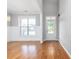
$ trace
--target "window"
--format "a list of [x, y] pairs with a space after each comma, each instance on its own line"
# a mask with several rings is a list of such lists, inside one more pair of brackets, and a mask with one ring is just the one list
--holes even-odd
[[10, 16], [7, 16], [7, 22], [10, 22], [11, 19]]
[[47, 29], [49, 34], [54, 34], [56, 31], [56, 18], [54, 17], [46, 17], [47, 23]]
[[36, 21], [35, 17], [31, 17], [30, 19], [29, 17], [29, 35], [35, 35], [35, 29]]
[[11, 20], [11, 18], [8, 14], [7, 19], [7, 25], [10, 26]]
[[21, 21], [21, 32], [22, 36], [34, 36], [36, 34], [35, 30], [36, 20], [35, 16], [30, 17], [30, 16], [26, 18], [22, 18]]
[[21, 21], [21, 26], [27, 26], [27, 18], [23, 19]]
[[27, 36], [28, 35], [27, 32], [27, 18], [23, 18], [22, 20], [21, 18], [21, 32], [22, 36]]

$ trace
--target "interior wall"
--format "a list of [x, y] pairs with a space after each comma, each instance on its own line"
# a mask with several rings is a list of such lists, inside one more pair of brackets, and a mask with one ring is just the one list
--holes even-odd
[[59, 11], [60, 15], [59, 20], [59, 37], [60, 41], [70, 54], [71, 54], [71, 0], [60, 0], [59, 7]]
[[[7, 30], [8, 34], [7, 33], [8, 37], [7, 39], [8, 43], [10, 41], [26, 41], [32, 40], [30, 41], [35, 40], [42, 40], [42, 27], [41, 23], [42, 25], [42, 20], [40, 16], [40, 14], [30, 15], [33, 16], [37, 16], [36, 19], [36, 27], [35, 25], [36, 34], [37, 35], [33, 36], [22, 37], [20, 33], [20, 28], [19, 24], [20, 22], [18, 21], [22, 20], [19, 18], [22, 16], [28, 16], [26, 15], [18, 15], [14, 14], [16, 15], [12, 15], [11, 20], [11, 26], [7, 26]], [[28, 40], [28, 39], [29, 39], [30, 40]]]
[[[58, 11], [58, 0], [43, 0], [43, 39], [46, 40], [58, 40], [58, 35], [57, 37], [58, 33], [57, 35], [58, 31], [57, 29], [56, 32], [57, 30], [56, 34], [51, 34], [50, 36], [47, 32], [47, 27], [46, 20], [46, 16], [56, 16], [57, 17]], [[56, 22], [58, 19], [58, 18], [56, 18]], [[55, 28], [58, 29], [58, 27]]]

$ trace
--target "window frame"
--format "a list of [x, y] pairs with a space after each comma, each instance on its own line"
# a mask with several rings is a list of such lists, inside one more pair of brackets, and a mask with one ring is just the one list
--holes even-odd
[[[55, 34], [56, 32], [56, 17], [54, 16], [48, 16], [46, 17], [47, 27], [47, 33], [50, 34]], [[52, 27], [52, 31], [51, 33], [48, 27], [49, 26], [48, 21], [50, 21], [54, 22], [54, 25], [51, 26], [54, 26], [54, 30]], [[52, 22], [52, 24], [53, 24], [53, 23]]]
[[[36, 25], [37, 24], [30, 26], [28, 25], [30, 25], [29, 22], [30, 17], [32, 17], [30, 18], [34, 17], [35, 21], [36, 24], [36, 17], [35, 16], [29, 16], [24, 18], [26, 19], [27, 18], [27, 26], [21, 26], [21, 22], [23, 18], [21, 18], [20, 23], [20, 28], [21, 36], [25, 37], [28, 36], [35, 36], [36, 35], [36, 31], [33, 29], [30, 30], [31, 27], [35, 27]], [[26, 28], [27, 30], [27, 35], [24, 35], [24, 30], [23, 32], [22, 28]], [[33, 31], [35, 32], [35, 35], [30, 35], [30, 33], [28, 32]]]

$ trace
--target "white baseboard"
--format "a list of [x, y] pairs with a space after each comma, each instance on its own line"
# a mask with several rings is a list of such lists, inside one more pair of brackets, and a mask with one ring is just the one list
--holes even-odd
[[57, 39], [55, 40], [43, 40], [43, 42], [46, 41], [59, 41]]
[[46, 40], [50, 40], [48, 41], [53, 40], [59, 40], [57, 39], [43, 39]]
[[10, 42], [17, 42], [20, 41], [18, 42], [24, 41], [28, 41], [26, 42], [31, 41], [39, 41], [42, 45], [43, 41], [42, 39], [36, 39], [38, 40], [32, 39], [23, 40], [21, 39], [16, 39], [18, 40], [13, 40], [7, 41], [7, 43]]
[[68, 55], [70, 58], [71, 56], [67, 50], [63, 45], [61, 41], [59, 41], [59, 42], [65, 51]]

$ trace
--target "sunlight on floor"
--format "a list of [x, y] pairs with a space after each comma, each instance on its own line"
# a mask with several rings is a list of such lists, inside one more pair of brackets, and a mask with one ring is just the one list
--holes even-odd
[[21, 49], [23, 54], [26, 55], [24, 54], [29, 54], [33, 56], [36, 55], [36, 46], [32, 45], [27, 45], [29, 46], [25, 45], [22, 45]]

